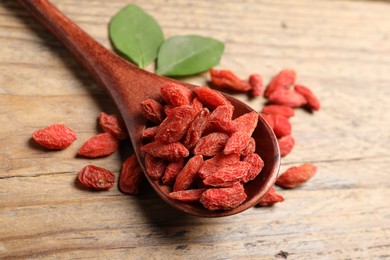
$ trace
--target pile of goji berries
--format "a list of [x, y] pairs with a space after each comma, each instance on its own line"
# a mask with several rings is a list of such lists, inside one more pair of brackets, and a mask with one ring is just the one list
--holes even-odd
[[[259, 155], [255, 153], [256, 145], [255, 141], [251, 136], [257, 125], [259, 114], [265, 119], [273, 130], [278, 140], [282, 158], [290, 153], [296, 143], [291, 134], [292, 128], [288, 118], [294, 116], [294, 108], [305, 106], [312, 110], [320, 110], [320, 102], [307, 87], [296, 84], [296, 72], [286, 68], [275, 76], [264, 91], [264, 97], [269, 100], [260, 113], [253, 112], [245, 114], [233, 120], [234, 107], [224, 96], [208, 87], [199, 87], [192, 91], [180, 85], [169, 83], [161, 87], [162, 104], [150, 98], [141, 103], [143, 111], [150, 124], [143, 132], [142, 137], [145, 144], [141, 149], [145, 154], [145, 164], [148, 176], [166, 186], [172, 199], [190, 203], [200, 203], [209, 210], [228, 210], [238, 206], [247, 198], [243, 185], [252, 180], [260, 173], [264, 165]], [[115, 115], [109, 115], [103, 112], [99, 116], [99, 123], [104, 133], [93, 136], [80, 147], [78, 155], [90, 158], [108, 156], [117, 150], [120, 142], [128, 137], [123, 122]], [[264, 87], [262, 77], [257, 74], [250, 75], [248, 81], [240, 79], [232, 71], [210, 69], [212, 86], [245, 92], [249, 92], [254, 96], [262, 96]], [[77, 139], [76, 132], [63, 125], [56, 124], [34, 132], [33, 139], [42, 146], [54, 150], [65, 149]], [[105, 190], [114, 186], [116, 176], [107, 169], [93, 165], [87, 165], [78, 173], [78, 179], [81, 184], [94, 189]], [[126, 194], [138, 194], [143, 177], [143, 173], [134, 153], [123, 164], [119, 181], [119, 189]], [[275, 184], [284, 188], [294, 188], [304, 183], [316, 173], [317, 167], [311, 164], [304, 164], [291, 167], [279, 176]], [[267, 195], [259, 202], [259, 206], [269, 206], [284, 200], [272, 187]]]
[[[267, 122], [273, 130], [278, 140], [281, 156], [283, 157], [290, 153], [295, 144], [295, 140], [291, 134], [292, 130], [292, 126], [288, 119], [294, 115], [294, 108], [305, 107], [311, 110], [320, 110], [320, 103], [318, 99], [309, 88], [296, 83], [296, 71], [289, 69], [284, 69], [275, 76], [270, 82], [264, 92], [264, 97], [269, 101], [262, 109], [260, 114]], [[248, 81], [242, 80], [229, 70], [218, 70], [210, 69], [211, 82], [214, 86], [244, 92], [250, 91], [253, 96], [261, 96], [263, 93], [263, 81], [261, 76], [257, 74], [250, 75]], [[301, 164], [303, 165], [291, 167], [279, 176], [275, 184], [284, 188], [293, 188], [302, 184], [312, 177], [317, 172], [317, 167], [311, 164]], [[273, 187], [266, 196], [259, 203], [260, 206], [270, 206], [285, 199], [277, 193]]]

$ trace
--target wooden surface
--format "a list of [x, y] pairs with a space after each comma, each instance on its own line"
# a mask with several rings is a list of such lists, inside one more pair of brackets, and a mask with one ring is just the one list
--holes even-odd
[[[134, 1], [157, 19], [163, 28], [166, 37], [181, 34], [198, 34], [217, 38], [225, 42], [226, 49], [219, 67], [231, 69], [243, 78], [254, 72], [261, 73], [267, 81], [283, 67], [295, 68], [298, 73], [298, 81], [309, 86], [322, 100], [322, 110], [313, 114], [298, 109], [292, 121], [297, 144], [292, 153], [282, 160], [282, 172], [286, 167], [306, 162], [315, 163], [319, 168], [317, 175], [305, 185], [294, 190], [278, 190], [287, 200], [271, 208], [253, 208], [234, 216], [217, 219], [196, 218], [178, 212], [160, 200], [149, 188], [141, 196], [124, 196], [116, 187], [107, 192], [92, 192], [78, 186], [75, 181], [78, 170], [90, 163], [108, 168], [118, 175], [122, 162], [131, 151], [126, 143], [113, 155], [102, 159], [90, 160], [76, 157], [77, 150], [86, 139], [97, 133], [96, 118], [100, 111], [117, 112], [111, 102], [84, 70], [51, 35], [12, 0], [0, 0], [0, 258], [16, 258], [185, 259], [273, 259], [277, 258], [300, 259], [390, 259], [390, 114], [390, 3], [386, 1], [312, 1], [308, 0], [244, 1]], [[111, 49], [107, 35], [107, 24], [111, 16], [130, 1], [76, 0], [55, 0], [55, 5], [100, 42]], [[32, 132], [53, 123], [64, 123], [77, 132], [78, 140], [66, 150], [49, 153], [30, 140]], [[263, 105], [263, 98], [248, 100], [245, 95], [236, 95], [257, 110]], [[202, 85], [209, 79], [205, 73], [183, 80]]]

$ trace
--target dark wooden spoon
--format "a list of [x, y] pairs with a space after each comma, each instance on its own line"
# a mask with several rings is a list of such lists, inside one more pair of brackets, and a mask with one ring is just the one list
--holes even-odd
[[[119, 57], [101, 45], [76, 25], [47, 0], [19, 0], [20, 4], [24, 7], [37, 19], [70, 50], [89, 72], [96, 82], [104, 88], [114, 100], [126, 124], [135, 152], [145, 173], [144, 155], [139, 151], [142, 144], [141, 134], [147, 120], [142, 116], [140, 103], [147, 98], [160, 99], [159, 92], [161, 85], [168, 82], [174, 82], [192, 89], [196, 86], [154, 74], [141, 69]], [[245, 185], [245, 191], [248, 197], [246, 201], [237, 208], [226, 211], [210, 211], [197, 204], [187, 204], [171, 199], [161, 187], [158, 182], [151, 179], [145, 174], [153, 188], [164, 201], [181, 211], [194, 215], [204, 217], [219, 217], [235, 214], [254, 206], [268, 191], [273, 185], [278, 173], [280, 162], [280, 155], [276, 137], [266, 122], [259, 116], [259, 123], [253, 135], [257, 146], [256, 151], [264, 161], [265, 165], [261, 173], [252, 181]], [[254, 110], [247, 105], [228, 95], [224, 94], [235, 107], [235, 117]]]

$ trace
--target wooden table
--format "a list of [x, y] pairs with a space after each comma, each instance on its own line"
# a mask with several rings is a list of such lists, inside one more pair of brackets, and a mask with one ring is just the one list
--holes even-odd
[[[244, 1], [157, 1], [133, 1], [154, 16], [164, 30], [165, 36], [195, 34], [216, 37], [227, 45], [219, 68], [229, 68], [244, 78], [253, 73], [261, 73], [267, 81], [284, 67], [294, 68], [298, 73], [298, 81], [309, 86], [320, 98], [323, 109], [312, 114], [299, 108], [291, 120], [297, 144], [292, 153], [282, 160], [281, 172], [290, 166], [306, 162], [315, 163], [319, 168], [317, 175], [305, 185], [293, 190], [278, 190], [285, 198], [284, 202], [269, 208], [252, 208], [238, 215], [217, 219], [203, 219], [182, 214], [161, 201], [149, 188], [140, 196], [125, 196], [115, 187], [107, 192], [92, 192], [77, 185], [75, 179], [79, 170], [90, 163], [105, 167], [117, 174], [130, 149], [125, 143], [114, 155], [101, 159], [90, 160], [76, 157], [77, 150], [86, 139], [99, 132], [95, 119], [100, 111], [116, 112], [112, 102], [61, 44], [12, 0], [1, 0], [0, 5], [0, 188], [0, 258], [29, 258], [172, 259], [272, 259], [277, 258], [302, 259], [390, 259], [390, 148], [390, 3], [385, 1], [312, 1], [308, 0]], [[55, 0], [55, 5], [106, 47], [111, 48], [107, 34], [107, 25], [111, 16], [130, 1], [76, 0]], [[31, 141], [32, 132], [53, 123], [65, 123], [77, 132], [78, 140], [64, 151], [48, 152]], [[264, 102], [262, 98], [249, 100], [244, 94], [235, 95], [259, 111]], [[185, 80], [200, 85], [206, 84], [209, 76], [205, 73]]]

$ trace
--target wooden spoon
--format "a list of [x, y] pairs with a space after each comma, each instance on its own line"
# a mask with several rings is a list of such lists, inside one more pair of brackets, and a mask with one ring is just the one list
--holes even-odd
[[[119, 57], [101, 45], [76, 25], [47, 0], [19, 0], [19, 3], [23, 6], [37, 19], [68, 48], [85, 67], [97, 83], [105, 89], [114, 100], [125, 122], [136, 154], [144, 172], [145, 172], [144, 156], [140, 150], [142, 143], [141, 135], [147, 121], [142, 115], [140, 103], [147, 98], [160, 99], [159, 92], [160, 88], [164, 83], [171, 82], [177, 83], [192, 89], [196, 86], [154, 74], [141, 69]], [[149, 182], [160, 197], [169, 204], [181, 211], [194, 215], [204, 217], [218, 217], [236, 214], [257, 204], [273, 185], [278, 173], [280, 162], [280, 155], [277, 140], [272, 130], [260, 116], [259, 123], [253, 135], [257, 145], [256, 151], [264, 161], [265, 165], [261, 173], [253, 180], [245, 185], [245, 191], [248, 197], [246, 201], [237, 208], [226, 211], [210, 211], [197, 204], [187, 204], [171, 199], [157, 181], [151, 179], [145, 174]], [[228, 95], [223, 94], [235, 107], [234, 117], [253, 111], [249, 106]]]

